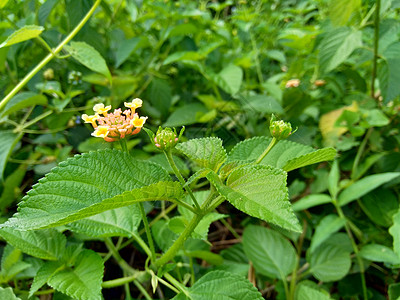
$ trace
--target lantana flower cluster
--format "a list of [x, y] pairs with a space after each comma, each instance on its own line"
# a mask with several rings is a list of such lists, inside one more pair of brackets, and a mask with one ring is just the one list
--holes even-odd
[[113, 113], [108, 113], [111, 109], [111, 105], [106, 106], [102, 103], [94, 105], [93, 109], [95, 113], [94, 115], [83, 114], [82, 117], [85, 123], [90, 123], [95, 129], [91, 136], [103, 138], [106, 142], [112, 142], [117, 141], [131, 135], [134, 135], [140, 132], [148, 117], [141, 117], [134, 111], [138, 108], [142, 106], [143, 100], [136, 98], [129, 102], [124, 102], [124, 105], [127, 109], [122, 112], [121, 108], [115, 109]]

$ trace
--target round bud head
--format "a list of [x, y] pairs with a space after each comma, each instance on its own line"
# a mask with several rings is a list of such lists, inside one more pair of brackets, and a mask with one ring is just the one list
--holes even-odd
[[269, 128], [271, 135], [278, 140], [286, 139], [287, 138], [297, 130], [293, 131], [292, 132], [292, 127], [290, 123], [289, 122], [285, 122], [282, 120], [277, 121], [274, 115], [272, 115]]
[[161, 150], [166, 150], [174, 148], [176, 144], [177, 144], [179, 139], [175, 129], [167, 128], [169, 127], [162, 129], [160, 126], [154, 138], [154, 142], [155, 146]]

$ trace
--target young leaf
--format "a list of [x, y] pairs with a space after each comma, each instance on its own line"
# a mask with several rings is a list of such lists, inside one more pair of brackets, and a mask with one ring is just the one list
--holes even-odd
[[[277, 142], [278, 143], [261, 162], [261, 164], [269, 165], [289, 171], [308, 165], [328, 160], [332, 160], [336, 156], [336, 151], [332, 148], [325, 148], [318, 150], [313, 149], [312, 147], [285, 140]], [[272, 139], [267, 137], [255, 137], [239, 143], [230, 151], [228, 158], [228, 162], [236, 160], [254, 160], [258, 158], [268, 146]]]
[[45, 28], [41, 26], [31, 25], [27, 25], [12, 33], [1, 45], [0, 43], [0, 48], [13, 45], [14, 44], [38, 37], [42, 32]]
[[346, 221], [336, 215], [332, 214], [325, 216], [320, 222], [316, 228], [315, 232], [312, 238], [311, 243], [309, 250], [311, 253], [334, 233], [338, 231], [344, 226]]
[[295, 212], [298, 211], [305, 210], [312, 207], [328, 203], [331, 203], [332, 201], [331, 197], [325, 194], [313, 194], [305, 196], [298, 201], [294, 203], [292, 207]]
[[226, 161], [227, 155], [225, 150], [222, 145], [222, 140], [218, 138], [206, 138], [192, 139], [186, 142], [180, 143], [176, 146], [177, 149], [188, 157], [196, 163], [199, 167], [204, 168], [209, 168], [215, 171], [217, 171], [221, 165]]
[[0, 0], [0, 9], [1, 9], [6, 6], [6, 5], [8, 2], [8, 0]]
[[400, 172], [388, 172], [386, 173], [376, 174], [367, 176], [357, 181], [344, 190], [339, 194], [338, 201], [341, 206], [345, 205], [365, 195], [381, 185], [386, 183], [399, 176], [400, 176]]
[[11, 153], [17, 142], [21, 139], [22, 135], [23, 134], [16, 134], [11, 131], [0, 131], [0, 181], [4, 180], [3, 179], [3, 175], [6, 164], [8, 159], [11, 154]]
[[104, 268], [103, 261], [101, 257], [96, 252], [89, 250], [83, 250], [78, 256], [73, 268], [68, 267], [55, 273], [48, 280], [48, 284], [55, 289], [73, 298], [79, 299], [96, 300], [102, 300], [101, 290], [101, 286]]
[[21, 231], [15, 230], [11, 228], [2, 228], [0, 231], [0, 235], [10, 244], [19, 249], [23, 252], [35, 257], [47, 260], [55, 260], [59, 259], [63, 252], [65, 248], [66, 244], [66, 237], [60, 232], [54, 229], [50, 229], [37, 231]]
[[0, 299], [7, 300], [21, 300], [20, 298], [16, 297], [11, 287], [4, 288], [0, 287]]
[[400, 263], [400, 257], [391, 249], [383, 245], [375, 244], [368, 244], [363, 247], [360, 251], [359, 255], [365, 259], [376, 262], [382, 262], [394, 265], [399, 265]]
[[311, 254], [309, 251], [307, 254], [307, 260], [310, 264], [310, 272], [319, 280], [327, 282], [333, 281], [337, 281], [344, 277], [348, 272], [351, 266], [351, 262], [350, 253], [337, 246], [326, 244], [322, 244]]
[[329, 72], [334, 69], [346, 60], [356, 48], [362, 47], [361, 31], [357, 31], [349, 27], [340, 27], [338, 28], [326, 33], [319, 46], [319, 56], [320, 66], [321, 72], [325, 73]]
[[266, 276], [283, 280], [287, 280], [284, 278], [296, 268], [296, 252], [292, 244], [279, 233], [265, 227], [251, 225], [244, 230], [243, 237], [243, 247], [246, 255], [253, 264], [256, 271]]
[[157, 184], [153, 188], [141, 189], [141, 187], [155, 183], [161, 180], [167, 181], [171, 179], [168, 174], [161, 166], [150, 162], [135, 160], [129, 154], [115, 150], [102, 150], [77, 156], [61, 163], [42, 179], [27, 194], [20, 203], [18, 212], [1, 227], [13, 227], [23, 230], [37, 229], [56, 226], [88, 217], [107, 210], [130, 205], [140, 201], [162, 199], [166, 200], [176, 196], [180, 197], [182, 190], [177, 188], [176, 183], [168, 182]]
[[262, 300], [263, 298], [256, 288], [246, 279], [238, 275], [224, 271], [211, 271], [202, 277], [191, 287], [187, 289], [187, 295], [182, 292], [173, 298], [172, 300], [206, 300], [229, 299], [252, 300]]
[[70, 45], [66, 45], [65, 48], [71, 55], [75, 59], [88, 68], [93, 71], [101, 74], [107, 77], [111, 83], [112, 79], [111, 74], [104, 59], [96, 49], [89, 45], [84, 42], [71, 42]]
[[252, 216], [277, 225], [288, 230], [301, 232], [302, 230], [297, 218], [293, 212], [288, 197], [288, 191], [286, 185], [286, 181], [287, 173], [279, 169], [261, 165], [255, 166], [253, 165], [240, 168], [232, 172], [228, 178], [226, 186], [221, 182], [217, 174], [211, 172], [206, 176], [216, 188], [218, 192], [234, 206], [238, 209]]
[[136, 233], [141, 221], [141, 216], [139, 207], [135, 204], [115, 209], [106, 211], [88, 218], [71, 223], [67, 227], [72, 231], [82, 233], [91, 237], [99, 238], [117, 236], [131, 237], [132, 233]]

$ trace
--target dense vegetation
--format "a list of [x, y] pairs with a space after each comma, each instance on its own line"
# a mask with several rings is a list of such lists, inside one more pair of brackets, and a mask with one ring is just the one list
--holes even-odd
[[[249, 299], [400, 299], [399, 267], [400, 263], [400, 117], [400, 1], [396, 0], [145, 1], [129, 0], [0, 0], [0, 254], [0, 299]], [[128, 109], [123, 126], [111, 133], [103, 125], [122, 116], [115, 108]]]

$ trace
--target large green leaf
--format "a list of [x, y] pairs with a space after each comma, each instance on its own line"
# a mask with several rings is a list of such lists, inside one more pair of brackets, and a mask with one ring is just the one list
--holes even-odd
[[101, 213], [85, 219], [74, 222], [68, 225], [68, 228], [73, 231], [85, 234], [92, 237], [98, 238], [116, 236], [132, 237], [133, 234], [136, 233], [141, 221], [141, 214], [138, 205], [134, 204], [129, 206], [121, 207], [116, 209], [105, 211]]
[[206, 176], [216, 188], [218, 192], [234, 206], [238, 209], [250, 215], [272, 223], [289, 230], [301, 232], [302, 229], [295, 215], [292, 210], [288, 197], [288, 191], [286, 185], [287, 172], [268, 166], [256, 165], [242, 167], [232, 172], [229, 176], [226, 185], [221, 182], [217, 174], [211, 172]]
[[50, 229], [35, 231], [21, 231], [15, 230], [11, 228], [2, 228], [0, 231], [0, 235], [10, 244], [24, 252], [32, 256], [48, 260], [58, 260], [64, 251], [66, 244], [66, 239], [64, 235], [60, 232], [54, 229]]
[[48, 280], [48, 284], [55, 289], [75, 299], [82, 300], [102, 300], [101, 290], [101, 286], [104, 268], [103, 261], [99, 255], [93, 251], [89, 250], [83, 250], [78, 256], [73, 268], [71, 267], [66, 267], [65, 269], [55, 273]]
[[15, 296], [11, 287], [4, 288], [0, 287], [0, 299], [5, 300], [21, 300], [21, 299]]
[[285, 280], [286, 276], [292, 272], [296, 267], [296, 260], [297, 262], [296, 251], [292, 244], [279, 233], [270, 229], [259, 226], [250, 225], [244, 230], [243, 237], [243, 247], [246, 255], [253, 264], [255, 270], [259, 273], [269, 277]]
[[313, 251], [333, 234], [340, 230], [345, 224], [346, 221], [342, 218], [338, 217], [337, 215], [331, 214], [326, 216], [325, 216], [320, 222], [316, 228], [315, 232], [312, 238], [311, 243], [309, 250], [309, 251], [313, 252]]
[[[9, 227], [14, 227], [21, 230], [37, 229], [51, 227], [79, 220], [108, 210], [130, 205], [141, 201], [162, 200], [173, 201], [182, 195], [182, 191], [178, 183], [168, 181], [170, 178], [167, 172], [159, 165], [146, 161], [135, 160], [129, 154], [115, 150], [102, 150], [77, 156], [61, 163], [42, 179], [27, 194], [19, 204], [18, 212], [2, 226]], [[157, 183], [162, 180], [167, 182]]]
[[390, 248], [383, 245], [375, 244], [368, 244], [363, 247], [360, 251], [359, 255], [365, 259], [376, 262], [381, 262], [388, 263], [394, 265], [399, 265], [400, 263], [400, 257], [391, 249]]
[[14, 44], [22, 42], [30, 39], [38, 37], [42, 32], [45, 28], [41, 26], [31, 25], [27, 25], [12, 33], [4, 42], [0, 44], [0, 48], [13, 45]]
[[342, 248], [338, 246], [327, 244], [323, 244], [311, 253], [308, 251], [307, 260], [310, 264], [310, 272], [319, 280], [327, 282], [340, 280], [342, 278], [347, 274], [351, 266], [351, 262], [350, 253]]
[[341, 206], [345, 205], [365, 195], [371, 191], [384, 184], [390, 181], [399, 176], [400, 176], [400, 172], [389, 172], [385, 173], [377, 174], [367, 176], [357, 181], [344, 190], [339, 194], [338, 201]]
[[333, 299], [328, 295], [330, 294], [321, 288], [319, 288], [317, 284], [313, 282], [309, 281], [302, 281], [301, 283], [297, 285], [295, 295], [295, 300], [329, 300]]
[[0, 131], [0, 181], [4, 180], [3, 179], [3, 175], [6, 164], [8, 159], [11, 154], [13, 149], [18, 141], [22, 138], [22, 134], [18, 134], [14, 133], [11, 131]]
[[329, 16], [333, 24], [337, 26], [341, 26], [346, 25], [349, 19], [353, 13], [359, 9], [360, 9], [361, 4], [361, 0], [332, 0], [330, 1], [329, 10]]
[[351, 28], [347, 27], [340, 27], [329, 32], [325, 33], [323, 38], [319, 46], [319, 54], [320, 68], [322, 72], [328, 72], [334, 69], [346, 60], [356, 48], [362, 47], [361, 31], [357, 31]]
[[256, 288], [246, 279], [238, 275], [224, 271], [211, 271], [199, 279], [193, 286], [188, 289], [187, 294], [181, 293], [172, 299], [175, 300], [231, 300], [235, 299], [242, 300], [262, 300], [263, 298]]
[[[316, 150], [309, 146], [285, 140], [279, 142], [267, 155], [261, 162], [261, 164], [269, 165], [289, 171], [305, 166], [316, 163], [328, 160], [332, 160], [336, 155], [336, 151], [332, 148], [325, 148]], [[239, 143], [233, 148], [228, 157], [228, 162], [236, 160], [256, 160], [268, 146], [272, 139], [267, 137], [255, 137]]]
[[243, 72], [241, 68], [233, 64], [230, 64], [224, 68], [220, 73], [216, 74], [212, 73], [213, 72], [208, 71], [208, 77], [221, 88], [226, 92], [232, 95], [236, 94], [240, 89], [241, 84], [243, 79]]
[[179, 143], [176, 148], [192, 160], [199, 166], [202, 168], [209, 168], [215, 171], [217, 171], [221, 165], [226, 161], [227, 155], [225, 150], [222, 145], [222, 140], [218, 138], [206, 138], [192, 139], [188, 141], [183, 143]]
[[93, 71], [101, 74], [107, 77], [111, 83], [112, 79], [111, 74], [104, 59], [96, 49], [84, 42], [71, 42], [70, 44], [65, 46], [65, 48], [71, 55], [74, 58], [82, 64]]
[[31, 92], [22, 92], [13, 97], [6, 105], [3, 110], [1, 114], [1, 118], [12, 113], [16, 111], [18, 111], [26, 107], [37, 105], [46, 105], [47, 103], [47, 98], [43, 95], [38, 94]]

